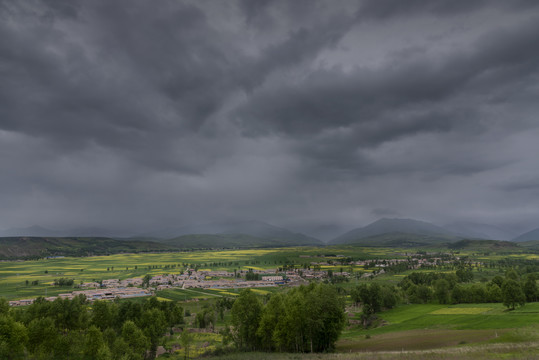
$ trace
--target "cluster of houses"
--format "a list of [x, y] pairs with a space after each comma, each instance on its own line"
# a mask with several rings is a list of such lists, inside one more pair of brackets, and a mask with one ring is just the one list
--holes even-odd
[[[89, 301], [102, 300], [112, 300], [116, 298], [131, 298], [147, 296], [151, 296], [152, 292], [147, 289], [133, 287], [121, 288], [110, 287], [112, 288], [74, 291], [70, 293], [59, 294], [58, 296], [45, 297], [45, 300], [49, 301], [53, 301], [58, 298], [63, 299], [72, 299], [80, 295], [84, 295]], [[20, 306], [29, 305], [33, 303], [36, 299], [26, 299], [22, 300], [17, 300], [9, 301], [10, 306]]]
[[[150, 286], [155, 286], [156, 290], [160, 290], [177, 287], [184, 289], [194, 288], [213, 289], [219, 288], [224, 289], [263, 287], [283, 285], [291, 281], [290, 277], [286, 279], [281, 275], [261, 276], [261, 280], [245, 280], [241, 277], [246, 271], [235, 273], [224, 271], [197, 271], [193, 269], [189, 269], [182, 274], [177, 275], [173, 274], [157, 276], [153, 277], [149, 282]], [[254, 273], [266, 274], [275, 272], [275, 270], [250, 270]]]

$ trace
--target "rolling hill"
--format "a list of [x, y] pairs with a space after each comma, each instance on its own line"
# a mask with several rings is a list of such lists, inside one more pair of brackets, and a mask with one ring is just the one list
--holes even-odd
[[50, 256], [79, 256], [102, 255], [129, 252], [140, 252], [159, 251], [176, 250], [178, 249], [170, 245], [146, 241], [131, 241], [119, 240], [108, 238], [86, 237], [4, 237], [0, 239], [0, 259], [19, 259], [38, 258]]
[[532, 230], [521, 235], [520, 235], [513, 239], [513, 241], [518, 242], [525, 242], [530, 241], [539, 240], [539, 228]]
[[265, 238], [242, 234], [191, 234], [187, 235], [183, 235], [172, 239], [162, 241], [162, 243], [182, 249], [205, 249], [228, 248], [250, 248], [273, 247], [301, 246], [306, 245], [313, 245], [309, 242], [296, 242], [292, 240]]
[[476, 240], [465, 239], [448, 244], [447, 243], [447, 247], [452, 250], [464, 250], [487, 251], [506, 251], [517, 250], [520, 248], [519, 244], [510, 241], [490, 240]]
[[448, 230], [430, 223], [426, 222], [409, 219], [391, 219], [383, 218], [363, 227], [352, 230], [330, 241], [329, 245], [346, 244], [366, 244], [372, 246], [377, 244], [381, 246], [389, 243], [395, 246], [400, 242], [416, 242], [424, 244], [448, 242], [460, 239], [456, 235]]
[[[176, 239], [183, 236], [204, 235], [218, 235], [220, 244], [225, 244], [227, 240], [236, 245], [239, 241], [258, 243], [263, 238], [268, 244], [275, 243], [281, 246], [310, 245], [323, 245], [321, 240], [299, 233], [293, 232], [287, 229], [275, 226], [259, 221], [236, 221], [234, 222], [218, 222], [180, 227], [175, 229], [167, 229], [146, 234], [144, 236], [166, 239], [165, 243], [171, 243], [171, 239]], [[217, 241], [215, 236], [213, 237], [208, 237], [208, 242]], [[182, 238], [180, 242], [182, 244], [189, 238]]]
[[444, 227], [448, 230], [453, 233], [463, 237], [472, 238], [494, 240], [510, 240], [514, 238], [517, 234], [509, 230], [496, 226], [486, 224], [482, 224], [469, 222], [455, 222]]

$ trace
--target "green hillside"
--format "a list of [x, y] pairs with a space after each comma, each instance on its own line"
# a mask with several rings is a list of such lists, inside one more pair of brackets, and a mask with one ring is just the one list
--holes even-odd
[[386, 233], [357, 239], [354, 241], [350, 241], [346, 244], [357, 246], [380, 247], [414, 247], [431, 246], [435, 245], [438, 246], [459, 239], [451, 236], [411, 234], [407, 233], [396, 232], [394, 233]]
[[174, 246], [147, 241], [132, 241], [118, 240], [109, 238], [87, 237], [4, 237], [0, 239], [0, 259], [24, 259], [53, 256], [81, 256], [100, 255], [130, 252], [141, 252], [156, 251], [175, 250]]
[[512, 242], [508, 241], [486, 240], [479, 239], [479, 240], [464, 239], [447, 245], [448, 248], [454, 250], [489, 250], [493, 251], [506, 250], [513, 250], [519, 248], [519, 244]]

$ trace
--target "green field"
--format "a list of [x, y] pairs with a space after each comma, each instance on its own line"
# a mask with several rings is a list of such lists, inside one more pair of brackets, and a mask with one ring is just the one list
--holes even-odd
[[[56, 294], [66, 292], [69, 288], [59, 289], [49, 285], [55, 280], [62, 277], [73, 278], [75, 283], [113, 279], [123, 279], [135, 277], [142, 277], [147, 274], [156, 275], [167, 273], [178, 273], [185, 270], [185, 266], [199, 266], [203, 269], [220, 270], [274, 269], [285, 264], [297, 264], [298, 267], [305, 263], [335, 260], [335, 254], [369, 259], [397, 257], [398, 249], [364, 248], [342, 246], [338, 247], [319, 248], [313, 247], [235, 250], [179, 252], [132, 254], [118, 254], [106, 256], [82, 257], [71, 257], [23, 261], [0, 261], [0, 295], [11, 300]], [[342, 265], [323, 266], [323, 270], [339, 271]], [[364, 270], [358, 266], [353, 266], [354, 271]], [[37, 280], [39, 285], [30, 285]]]

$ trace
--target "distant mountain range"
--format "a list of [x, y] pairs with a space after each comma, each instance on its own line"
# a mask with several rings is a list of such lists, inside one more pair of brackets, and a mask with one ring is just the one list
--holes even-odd
[[330, 241], [329, 244], [333, 245], [342, 244], [364, 244], [373, 245], [377, 243], [398, 242], [400, 237], [404, 241], [410, 241], [414, 237], [418, 237], [422, 239], [421, 243], [426, 241], [431, 242], [446, 242], [458, 239], [458, 236], [446, 229], [427, 222], [409, 219], [393, 219], [383, 218], [364, 227], [354, 229]]
[[[105, 230], [93, 228], [72, 230], [64, 232], [54, 231], [38, 226], [33, 226], [29, 228], [11, 229], [3, 232], [4, 237], [0, 237], [0, 258], [9, 258], [57, 255], [69, 255], [102, 254], [107, 253], [107, 246], [113, 253], [118, 252], [148, 251], [193, 249], [282, 247], [291, 246], [324, 245], [322, 241], [309, 236], [265, 223], [254, 221], [241, 221], [243, 222], [212, 223], [187, 227], [130, 237], [116, 236], [112, 233]], [[168, 238], [162, 236], [173, 235]]]
[[[162, 246], [177, 249], [270, 247], [324, 245], [322, 241], [313, 237], [259, 221], [230, 221], [228, 222], [216, 222], [163, 229], [139, 235], [97, 228], [80, 228], [64, 231], [56, 231], [37, 226], [0, 231], [0, 236], [6, 237], [79, 238], [83, 237], [100, 238], [111, 238], [117, 240], [134, 242], [157, 243], [160, 250]], [[428, 222], [409, 219], [391, 218], [383, 218], [365, 226], [351, 230], [329, 241], [328, 245], [349, 244], [371, 246], [418, 246], [432, 244], [450, 243], [465, 239], [508, 240], [519, 242], [539, 241], [539, 228], [518, 236], [510, 231], [496, 226], [466, 222], [454, 223], [443, 227]]]
[[317, 243], [321, 243], [321, 241], [312, 237], [283, 228], [271, 225], [264, 222], [251, 220], [249, 221], [215, 222], [209, 223], [185, 226], [161, 230], [144, 234], [144, 236], [166, 239], [169, 239], [184, 235], [201, 234], [240, 234], [263, 238], [273, 239], [290, 240], [294, 242]]
[[499, 227], [491, 225], [474, 223], [468, 222], [456, 222], [445, 226], [445, 228], [455, 234], [459, 235], [463, 237], [483, 239], [494, 240], [511, 240], [515, 238], [518, 234], [514, 232], [509, 230], [503, 229]]
[[514, 232], [491, 225], [466, 222], [454, 223], [444, 227], [438, 226], [427, 222], [410, 219], [393, 219], [383, 218], [363, 227], [357, 228], [337, 237], [329, 242], [330, 245], [344, 244], [385, 245], [389, 245], [403, 243], [413, 246], [421, 244], [427, 244], [458, 241], [464, 239], [474, 239], [523, 242], [528, 241], [539, 240], [539, 228], [518, 236]]
[[518, 242], [523, 242], [539, 240], [539, 228], [525, 233], [513, 239], [513, 241]]
[[23, 228], [12, 228], [5, 230], [0, 230], [0, 237], [18, 237], [23, 236], [30, 237], [28, 236], [41, 237], [109, 237], [113, 238], [118, 237], [128, 237], [133, 234], [125, 232], [93, 227], [76, 228], [68, 230], [53, 230], [35, 225], [34, 226]]

